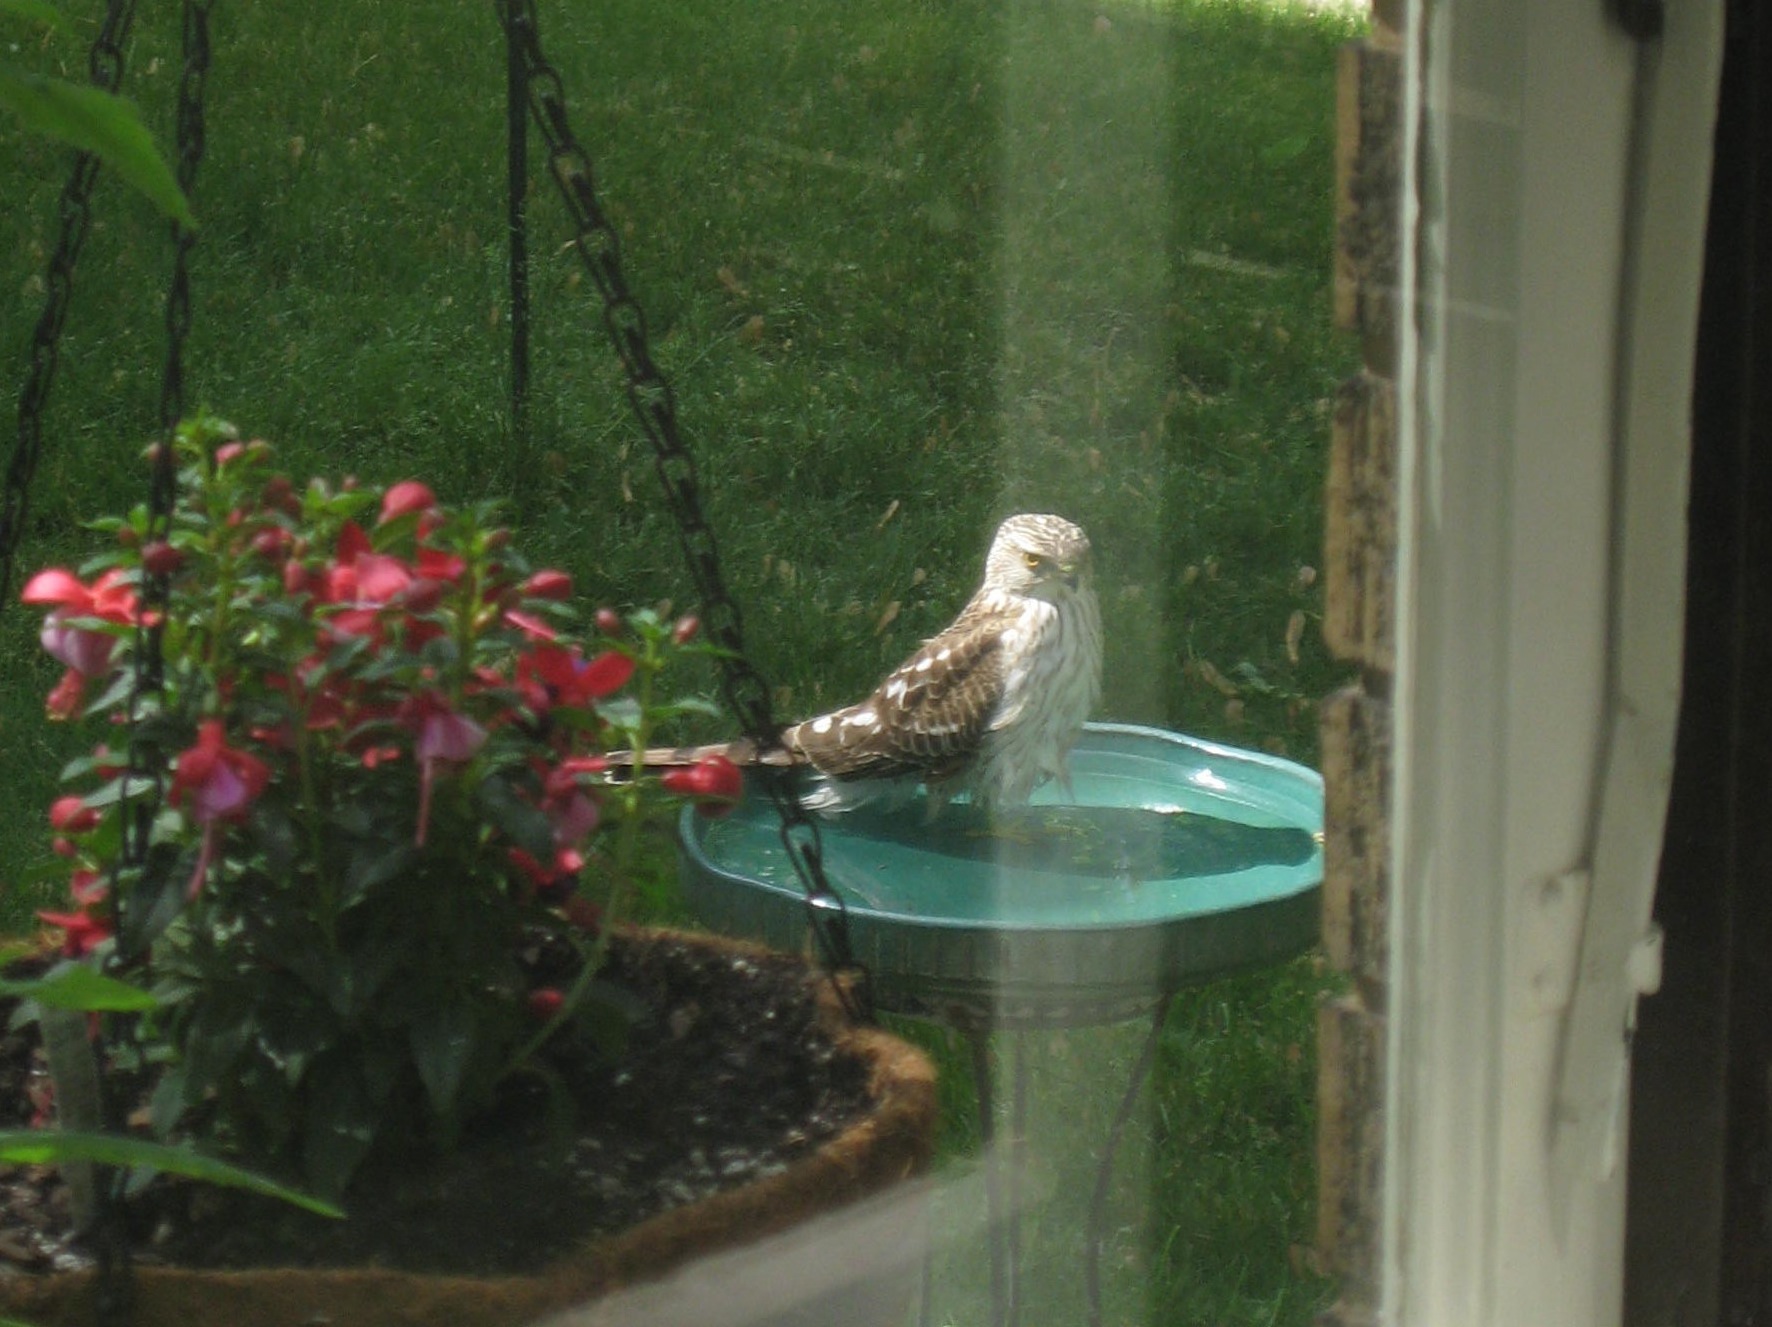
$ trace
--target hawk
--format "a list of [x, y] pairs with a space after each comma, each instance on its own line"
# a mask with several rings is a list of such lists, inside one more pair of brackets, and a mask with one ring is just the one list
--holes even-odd
[[784, 728], [775, 747], [758, 750], [750, 743], [646, 752], [647, 765], [682, 764], [718, 751], [739, 764], [807, 765], [817, 776], [802, 803], [816, 812], [838, 813], [871, 803], [906, 801], [920, 783], [926, 788], [931, 816], [959, 792], [986, 809], [1021, 805], [1050, 777], [1068, 786], [1066, 757], [1100, 696], [1102, 635], [1098, 604], [1091, 580], [1090, 541], [1080, 526], [1054, 514], [1019, 514], [1002, 521], [986, 555], [983, 582], [950, 626], [926, 641], [864, 700]]

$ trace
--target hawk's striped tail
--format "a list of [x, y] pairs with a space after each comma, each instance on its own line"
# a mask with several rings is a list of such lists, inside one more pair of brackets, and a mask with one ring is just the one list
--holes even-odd
[[753, 738], [739, 738], [732, 741], [690, 746], [648, 748], [637, 754], [631, 750], [621, 750], [605, 753], [604, 758], [613, 770], [631, 769], [637, 764], [653, 769], [682, 768], [692, 766], [712, 755], [722, 755], [742, 768], [763, 765], [784, 768], [806, 763], [804, 757], [779, 745], [761, 747]]

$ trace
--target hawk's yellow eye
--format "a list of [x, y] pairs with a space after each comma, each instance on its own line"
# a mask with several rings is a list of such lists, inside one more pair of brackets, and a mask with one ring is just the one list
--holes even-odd
[[1040, 554], [1030, 551], [1023, 554], [1023, 559], [1025, 564], [1028, 569], [1033, 570], [1038, 569], [1043, 563], [1044, 559]]

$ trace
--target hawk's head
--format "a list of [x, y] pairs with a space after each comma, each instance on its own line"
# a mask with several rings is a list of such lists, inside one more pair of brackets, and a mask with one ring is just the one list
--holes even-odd
[[999, 526], [986, 559], [984, 590], [1056, 601], [1077, 591], [1090, 577], [1090, 542], [1081, 527], [1059, 516], [1047, 514], [1019, 514], [1008, 518]]

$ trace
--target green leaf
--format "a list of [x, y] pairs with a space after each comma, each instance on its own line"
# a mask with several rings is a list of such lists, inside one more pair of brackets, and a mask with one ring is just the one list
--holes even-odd
[[248, 1043], [255, 1010], [243, 1001], [212, 998], [200, 1004], [183, 1045], [188, 1104], [195, 1104], [209, 1088], [235, 1075], [237, 1064]]
[[619, 696], [596, 704], [597, 712], [609, 723], [623, 733], [632, 733], [638, 729], [642, 718], [639, 702], [631, 696]]
[[124, 799], [126, 795], [131, 799], [142, 798], [154, 790], [154, 780], [144, 776], [130, 776], [125, 774], [117, 776], [83, 798], [83, 805], [92, 809], [104, 809]]
[[446, 1116], [452, 1111], [461, 1082], [474, 1050], [474, 1010], [463, 1002], [433, 1009], [414, 1023], [409, 1035], [409, 1041], [418, 1072], [437, 1112]]
[[348, 908], [359, 902], [372, 891], [408, 870], [420, 858], [420, 853], [407, 839], [397, 838], [391, 841], [365, 838], [352, 853], [344, 873], [344, 892], [339, 905]]
[[170, 926], [184, 908], [186, 887], [196, 861], [196, 852], [180, 853], [174, 844], [162, 842], [151, 846], [139, 877], [122, 900], [118, 943], [126, 956], [141, 953]]
[[704, 698], [689, 697], [662, 704], [655, 704], [652, 709], [652, 719], [656, 723], [683, 717], [722, 717], [723, 711], [717, 704]]
[[197, 223], [172, 172], [160, 156], [133, 103], [97, 88], [0, 68], [0, 104], [9, 107], [29, 129], [60, 139], [80, 150], [93, 153], [164, 212], [189, 229]]
[[348, 1057], [332, 1057], [316, 1068], [312, 1077], [303, 1160], [309, 1183], [324, 1194], [341, 1194], [373, 1144], [377, 1124], [375, 1108]]
[[72, 31], [66, 19], [54, 8], [41, 0], [0, 0], [0, 11], [41, 23], [56, 31], [67, 32]]
[[0, 980], [0, 996], [36, 1001], [40, 1004], [57, 1008], [87, 1011], [143, 1011], [158, 1007], [158, 1001], [148, 992], [129, 984], [101, 974], [85, 964], [69, 963], [58, 967], [42, 978], [28, 981]]
[[481, 811], [522, 849], [538, 860], [545, 862], [552, 861], [554, 853], [553, 827], [547, 816], [534, 805], [520, 797], [508, 779], [498, 774], [490, 774], [481, 781], [476, 792], [476, 801]]
[[223, 1161], [187, 1149], [112, 1134], [34, 1130], [0, 1131], [0, 1161], [18, 1165], [64, 1164], [81, 1161], [116, 1167], [146, 1167], [210, 1183], [239, 1188], [285, 1201], [310, 1212], [340, 1220], [346, 1215], [337, 1206]]
[[579, 1007], [578, 1016], [597, 1048], [609, 1059], [618, 1060], [627, 1053], [632, 1031], [649, 1014], [646, 1005], [629, 991], [599, 978], [592, 981]]

